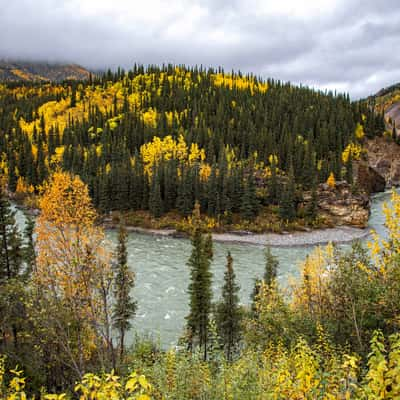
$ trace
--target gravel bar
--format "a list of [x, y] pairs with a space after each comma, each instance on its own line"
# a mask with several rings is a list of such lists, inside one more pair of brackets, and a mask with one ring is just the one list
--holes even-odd
[[[278, 234], [274, 233], [254, 234], [250, 232], [246, 233], [216, 233], [212, 234], [213, 240], [217, 242], [228, 243], [233, 243], [247, 245], [256, 245], [261, 246], [268, 245], [272, 247], [302, 247], [320, 245], [331, 243], [342, 244], [349, 243], [358, 239], [364, 239], [370, 235], [370, 228], [362, 229], [344, 226], [335, 228], [311, 230], [306, 232], [295, 232]], [[126, 228], [129, 232], [133, 232], [141, 234], [147, 234], [156, 236], [182, 238], [187, 238], [187, 235], [181, 234], [172, 229], [148, 229], [130, 226]], [[106, 228], [111, 229], [115, 228], [114, 226], [106, 225]]]

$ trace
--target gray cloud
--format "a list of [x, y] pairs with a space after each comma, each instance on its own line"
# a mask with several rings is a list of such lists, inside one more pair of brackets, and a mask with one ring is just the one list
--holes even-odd
[[115, 0], [111, 2], [103, 0], [1, 0], [0, 22], [0, 57], [69, 62], [76, 62], [91, 68], [100, 68], [121, 66], [128, 67], [134, 62], [149, 63], [171, 63], [201, 64], [207, 66], [223, 66], [226, 70], [235, 69], [317, 87], [349, 91], [353, 98], [367, 95], [400, 80], [400, 57], [397, 50], [400, 43], [400, 6], [397, 0], [382, 0], [378, 2], [370, 0], [310, 0], [302, 2], [291, 0], [274, 1], [249, 0], [244, 1], [212, 0], [149, 0], [145, 2], [130, 0]]

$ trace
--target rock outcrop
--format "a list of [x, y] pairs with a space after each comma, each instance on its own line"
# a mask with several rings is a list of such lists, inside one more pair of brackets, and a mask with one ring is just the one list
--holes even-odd
[[400, 146], [390, 139], [383, 137], [377, 137], [367, 142], [365, 146], [367, 152], [368, 162], [369, 166], [385, 179], [386, 187], [400, 186]]
[[[341, 226], [345, 225], [352, 226], [359, 228], [366, 228], [368, 224], [368, 220], [370, 215], [370, 210], [371, 206], [370, 199], [367, 193], [363, 191], [353, 192], [351, 186], [345, 181], [337, 182], [334, 188], [332, 188], [326, 184], [320, 184], [318, 188], [318, 214], [325, 219], [327, 225], [336, 226]], [[309, 201], [310, 199], [305, 196], [305, 202]]]
[[386, 185], [386, 181], [384, 177], [374, 168], [370, 166], [367, 161], [361, 161], [353, 162], [354, 177], [354, 181], [357, 182], [359, 189], [363, 190], [369, 194], [381, 192], [385, 191]]

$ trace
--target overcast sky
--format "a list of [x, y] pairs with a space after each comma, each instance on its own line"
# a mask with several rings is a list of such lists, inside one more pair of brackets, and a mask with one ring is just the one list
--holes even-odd
[[235, 69], [320, 88], [326, 88], [349, 92], [353, 98], [376, 92], [380, 88], [400, 81], [400, 0], [183, 0], [0, 0], [0, 58], [17, 58], [75, 62], [90, 68], [100, 68], [121, 66], [128, 67], [135, 62], [147, 64], [151, 63], [202, 64], [206, 66], [223, 66], [226, 70]]

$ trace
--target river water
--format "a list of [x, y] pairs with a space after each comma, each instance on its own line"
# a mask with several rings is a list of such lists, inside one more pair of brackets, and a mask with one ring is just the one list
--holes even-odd
[[[190, 241], [186, 239], [179, 239], [168, 237], [159, 237], [129, 232], [127, 246], [129, 254], [128, 262], [130, 266], [136, 273], [136, 285], [133, 291], [133, 295], [138, 303], [138, 311], [133, 323], [133, 329], [130, 337], [132, 341], [136, 332], [140, 335], [147, 334], [151, 336], [163, 346], [167, 347], [175, 345], [182, 332], [188, 310], [188, 300], [187, 289], [189, 281], [189, 270], [186, 263], [191, 251]], [[243, 304], [248, 304], [255, 278], [262, 277], [264, 268], [264, 246], [237, 244], [214, 243], [214, 258], [212, 264], [214, 300], [219, 298], [222, 284], [227, 252], [230, 251], [234, 260], [234, 267], [238, 283], [240, 284], [240, 299]], [[273, 247], [271, 252], [279, 258], [278, 280], [282, 286], [286, 286], [291, 278], [296, 278], [299, 274], [299, 263], [304, 260], [307, 254], [312, 251], [313, 246], [288, 248]], [[369, 224], [371, 228], [384, 235], [384, 217], [382, 211], [383, 202], [390, 200], [390, 191], [374, 196], [372, 200], [372, 210]], [[117, 231], [107, 231], [108, 240], [116, 243]], [[24, 215], [18, 211], [17, 219], [22, 229], [24, 223]]]

